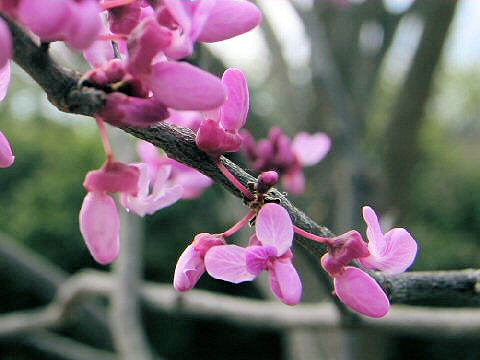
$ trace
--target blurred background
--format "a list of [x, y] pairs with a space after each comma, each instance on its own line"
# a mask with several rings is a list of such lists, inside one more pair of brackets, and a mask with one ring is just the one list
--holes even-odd
[[[480, 261], [480, 100], [480, 2], [473, 0], [448, 1], [372, 0], [366, 1], [258, 0], [265, 17], [261, 27], [235, 39], [200, 47], [190, 61], [220, 76], [225, 67], [240, 67], [247, 75], [252, 105], [246, 126], [257, 139], [266, 137], [271, 126], [279, 126], [292, 138], [298, 131], [325, 132], [332, 137], [332, 150], [320, 164], [306, 169], [307, 187], [303, 195], [288, 197], [311, 217], [338, 234], [353, 228], [364, 231], [361, 215], [362, 205], [374, 206], [386, 228], [398, 226], [407, 228], [421, 245], [413, 270], [477, 268]], [[17, 67], [7, 100], [0, 105], [0, 125], [12, 145], [17, 160], [12, 167], [0, 172], [0, 312], [5, 313], [46, 305], [51, 301], [59, 284], [69, 275], [86, 268], [110, 270], [93, 262], [78, 231], [78, 215], [85, 192], [81, 184], [87, 171], [100, 167], [105, 158], [93, 119], [59, 113], [27, 75]], [[168, 359], [293, 359], [451, 359], [479, 359], [480, 347], [477, 337], [444, 338], [431, 333], [420, 336], [401, 336], [380, 332], [348, 336], [340, 330], [327, 336], [320, 331], [277, 331], [159, 311], [141, 305], [141, 325], [153, 351]], [[141, 221], [131, 220], [131, 236], [139, 253], [136, 263], [143, 279], [171, 284], [177, 258], [198, 232], [223, 232], [246, 210], [238, 200], [215, 184], [196, 200], [182, 201]], [[105, 360], [116, 348], [108, 329], [108, 304], [100, 299], [93, 304], [105, 319], [87, 331], [80, 317], [53, 331], [28, 333], [0, 338], [0, 359], [76, 359], [66, 351], [55, 351], [59, 344], [84, 344], [105, 351]], [[203, 276], [197, 288], [258, 299], [270, 297], [262, 281], [234, 286]], [[315, 275], [301, 249], [296, 249], [295, 259], [305, 286], [304, 302], [325, 301], [327, 291]], [[69, 67], [86, 70], [79, 56], [55, 45], [53, 54]], [[111, 132], [117, 147], [130, 150], [129, 160], [135, 160], [135, 140], [125, 134]], [[248, 169], [249, 165], [239, 153], [229, 157]], [[244, 243], [248, 235], [243, 232], [233, 240]]]

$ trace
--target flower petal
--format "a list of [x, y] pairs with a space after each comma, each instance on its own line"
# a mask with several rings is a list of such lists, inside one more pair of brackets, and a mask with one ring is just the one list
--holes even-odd
[[96, 192], [89, 192], [83, 202], [79, 217], [80, 230], [88, 248], [94, 259], [101, 264], [108, 264], [115, 260], [118, 256], [120, 243], [119, 238], [119, 227], [120, 225], [118, 213], [113, 198], [104, 193]]
[[246, 266], [246, 249], [235, 245], [225, 245], [223, 246], [216, 246], [207, 251], [205, 258], [205, 264], [207, 271], [213, 278], [220, 279], [234, 283], [239, 283], [245, 281], [252, 281], [256, 276], [248, 272]]
[[389, 274], [397, 274], [405, 271], [414, 261], [417, 251], [417, 244], [409, 232], [402, 228], [395, 228], [386, 233], [384, 237], [387, 244], [383, 254], [375, 254], [359, 259], [363, 266], [372, 269], [377, 269], [385, 272]]
[[0, 69], [0, 101], [3, 101], [7, 93], [9, 86], [11, 78], [11, 72], [10, 63], [9, 61], [1, 68]]
[[2, 132], [0, 130], [0, 168], [4, 168], [8, 167], [12, 165], [15, 159], [13, 155], [11, 147], [8, 140]]
[[301, 195], [305, 190], [305, 178], [304, 173], [301, 167], [297, 167], [285, 174], [282, 178], [282, 184], [286, 191], [295, 195]]
[[176, 266], [174, 278], [174, 286], [177, 291], [187, 291], [192, 289], [198, 281], [201, 276], [205, 270], [205, 266], [199, 252], [195, 250], [194, 245], [189, 245], [178, 259]]
[[270, 203], [263, 206], [259, 212], [256, 222], [256, 235], [263, 246], [274, 246], [277, 250], [277, 256], [281, 256], [291, 247], [293, 239], [293, 224], [287, 211], [282, 206], [272, 203]]
[[355, 311], [368, 316], [377, 318], [386, 315], [389, 309], [389, 301], [385, 293], [375, 280], [367, 274], [358, 268], [347, 266], [341, 275], [335, 277], [334, 282], [335, 292], [341, 301]]
[[238, 0], [216, 0], [215, 5], [211, 10], [208, 18], [198, 38], [198, 41], [207, 42], [213, 42], [225, 40], [244, 33], [252, 29], [260, 23], [262, 18], [261, 12], [256, 5], [248, 1]]
[[375, 212], [372, 208], [368, 206], [364, 206], [362, 210], [363, 210], [363, 216], [364, 220], [367, 225], [367, 229], [366, 231], [369, 242], [368, 247], [371, 254], [379, 254], [383, 252], [386, 246], [386, 243], [379, 223], [378, 218]]
[[[6, 23], [0, 17], [0, 68], [4, 68], [9, 61], [11, 57], [12, 53], [12, 42], [10, 30]], [[1, 99], [1, 93], [0, 96]]]
[[325, 157], [329, 150], [331, 145], [331, 141], [329, 137], [325, 133], [321, 133], [309, 134], [305, 132], [301, 132], [295, 136], [292, 142], [292, 149], [302, 166], [311, 166], [316, 164]]
[[302, 294], [302, 284], [297, 272], [291, 261], [282, 261], [278, 260], [273, 262], [273, 267], [270, 271], [269, 279], [271, 288], [275, 295], [284, 303], [288, 305], [294, 305], [300, 302]]
[[154, 64], [150, 83], [151, 89], [156, 99], [167, 106], [179, 110], [208, 110], [220, 106], [224, 102], [226, 95], [224, 87], [220, 79], [194, 66], [184, 62], [165, 61]]
[[249, 246], [246, 250], [246, 265], [248, 272], [256, 276], [262, 271], [267, 269], [268, 265], [268, 261], [269, 257], [276, 255], [276, 248], [270, 246], [266, 247], [267, 246]]
[[246, 79], [243, 73], [239, 69], [231, 68], [225, 71], [222, 78], [222, 81], [227, 90], [227, 99], [221, 108], [222, 112], [221, 121], [223, 128], [227, 130], [237, 130], [243, 127], [245, 124], [249, 107], [249, 94]]

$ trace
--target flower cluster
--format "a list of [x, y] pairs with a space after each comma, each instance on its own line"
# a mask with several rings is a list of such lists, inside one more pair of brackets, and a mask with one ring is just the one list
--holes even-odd
[[245, 248], [235, 245], [225, 243], [225, 237], [230, 236], [255, 215], [250, 211], [246, 217], [239, 222], [234, 231], [226, 232], [222, 234], [200, 234], [196, 236], [192, 244], [188, 246], [179, 259], [175, 272], [174, 285], [177, 290], [182, 291], [190, 290], [196, 283], [205, 270], [214, 278], [236, 283], [254, 280], [263, 270], [268, 272], [272, 291], [284, 304], [293, 305], [300, 301], [302, 293], [302, 285], [299, 277], [292, 263], [293, 254], [290, 249], [293, 241], [293, 225], [287, 212], [282, 206], [272, 203], [264, 205], [258, 213], [255, 223], [256, 233], [250, 237], [249, 245]]
[[282, 182], [285, 189], [292, 194], [302, 194], [305, 188], [305, 180], [303, 171], [303, 167], [315, 165], [325, 157], [329, 150], [331, 143], [330, 139], [326, 134], [322, 133], [309, 134], [304, 132], [298, 133], [292, 141], [287, 137], [279, 127], [274, 127], [270, 131], [267, 139], [262, 139], [256, 142], [251, 134], [246, 130], [242, 130], [243, 142], [243, 150], [247, 158], [258, 171], [263, 171], [274, 170], [282, 176]]
[[335, 238], [328, 245], [328, 253], [323, 256], [321, 260], [322, 267], [333, 277], [335, 292], [341, 301], [357, 312], [372, 317], [382, 317], [389, 311], [389, 301], [382, 289], [372, 277], [357, 267], [347, 265], [355, 259], [367, 269], [377, 269], [389, 274], [397, 274], [405, 271], [414, 261], [417, 251], [417, 243], [409, 233], [403, 228], [394, 228], [383, 235], [377, 216], [372, 208], [365, 206], [363, 210], [363, 216], [367, 226], [367, 237], [369, 241], [367, 246], [358, 232], [352, 231]]

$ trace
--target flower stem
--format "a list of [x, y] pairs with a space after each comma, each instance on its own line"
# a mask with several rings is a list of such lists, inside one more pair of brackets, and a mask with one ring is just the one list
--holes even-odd
[[313, 241], [320, 243], [326, 244], [330, 244], [332, 243], [332, 239], [326, 237], [322, 237], [308, 232], [294, 225], [293, 228], [295, 233]]
[[218, 160], [217, 165], [219, 169], [226, 178], [230, 180], [230, 181], [244, 196], [250, 200], [252, 200], [253, 196], [251, 192], [242, 184], [239, 181], [223, 164], [220, 160], [219, 162]]
[[116, 7], [127, 5], [132, 3], [136, 0], [110, 0], [112, 1], [104, 2], [100, 3], [100, 8], [101, 6], [102, 11], [110, 9]]
[[96, 119], [97, 125], [99, 129], [100, 135], [104, 149], [108, 161], [114, 160], [113, 159], [113, 152], [107, 136], [105, 125], [101, 117], [97, 116]]
[[128, 36], [124, 34], [100, 34], [102, 35], [98, 35], [96, 39], [102, 41], [112, 41], [127, 40]]
[[256, 215], [256, 211], [255, 210], [251, 210], [238, 222], [229, 229], [222, 233], [222, 236], [226, 238], [232, 235], [241, 229]]

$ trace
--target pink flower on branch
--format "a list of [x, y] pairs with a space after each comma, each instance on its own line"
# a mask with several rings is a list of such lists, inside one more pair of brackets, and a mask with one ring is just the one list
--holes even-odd
[[341, 301], [354, 310], [362, 314], [372, 317], [383, 317], [389, 310], [389, 300], [381, 288], [372, 277], [362, 270], [348, 265], [352, 260], [357, 260], [367, 268], [381, 270], [391, 274], [403, 273], [413, 262], [417, 251], [417, 243], [405, 229], [401, 228], [392, 229], [384, 235], [381, 231], [377, 216], [371, 207], [363, 207], [363, 214], [367, 227], [367, 235], [369, 242], [367, 246], [358, 232], [352, 231], [334, 238], [328, 246], [329, 252], [322, 257], [321, 262], [322, 266], [334, 279], [335, 292]]
[[235, 152], [241, 149], [242, 141], [239, 131], [245, 124], [249, 107], [249, 96], [247, 84], [245, 77], [239, 69], [231, 68], [225, 71], [222, 78], [222, 82], [226, 89], [227, 94], [227, 98], [223, 105], [214, 110], [207, 113], [206, 117], [200, 124], [196, 138], [196, 143], [199, 148], [215, 157], [217, 157], [226, 152]]
[[325, 134], [320, 132], [312, 134], [302, 132], [296, 135], [292, 142], [279, 127], [275, 127], [270, 130], [268, 139], [262, 139], [256, 142], [249, 132], [245, 130], [242, 131], [243, 141], [243, 149], [247, 159], [252, 162], [254, 167], [259, 171], [276, 170], [282, 177], [282, 183], [286, 190], [294, 194], [299, 194], [303, 192], [305, 188], [305, 180], [303, 171], [303, 167], [312, 166], [316, 164], [324, 158], [330, 149], [331, 143], [330, 138]]
[[261, 271], [265, 270], [269, 272], [270, 285], [273, 292], [283, 303], [290, 305], [296, 304], [301, 300], [302, 290], [302, 285], [299, 277], [291, 261], [293, 255], [290, 249], [293, 239], [293, 225], [287, 211], [279, 205], [270, 202], [261, 208], [256, 219], [256, 235], [252, 236], [249, 246], [245, 248], [234, 245], [226, 245], [213, 248], [208, 251], [205, 257], [205, 265], [208, 273], [213, 277], [235, 283], [252, 280], [258, 276]]

